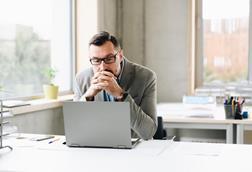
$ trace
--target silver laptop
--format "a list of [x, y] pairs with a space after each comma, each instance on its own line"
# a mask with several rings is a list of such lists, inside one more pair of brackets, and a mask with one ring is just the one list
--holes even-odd
[[63, 102], [63, 111], [65, 132], [66, 140], [66, 144], [71, 147], [94, 147], [117, 148], [131, 148], [135, 146], [139, 141], [139, 139], [131, 140], [130, 114], [130, 109], [129, 102], [72, 102]]

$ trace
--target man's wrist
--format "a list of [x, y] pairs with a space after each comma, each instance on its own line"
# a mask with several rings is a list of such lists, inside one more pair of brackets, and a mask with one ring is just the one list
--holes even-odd
[[85, 97], [86, 99], [86, 101], [94, 101], [94, 97], [92, 96], [90, 97]]
[[85, 101], [94, 101], [94, 96], [92, 96], [84, 94], [82, 97], [82, 100]]
[[116, 101], [124, 101], [128, 95], [128, 93], [123, 91], [120, 95], [121, 96], [116, 97], [115, 100]]

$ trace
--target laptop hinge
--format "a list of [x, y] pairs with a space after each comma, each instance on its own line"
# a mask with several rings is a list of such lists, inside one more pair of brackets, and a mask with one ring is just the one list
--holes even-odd
[[127, 146], [123, 145], [119, 145], [114, 148], [121, 148], [122, 149], [127, 148]]
[[80, 145], [75, 143], [73, 143], [68, 146], [72, 147], [80, 147]]

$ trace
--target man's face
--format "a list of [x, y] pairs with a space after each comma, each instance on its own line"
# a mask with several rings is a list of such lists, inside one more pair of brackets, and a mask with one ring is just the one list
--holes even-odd
[[[114, 49], [114, 45], [109, 41], [106, 41], [102, 46], [98, 46], [92, 45], [89, 47], [89, 55], [90, 59], [94, 59], [97, 61], [99, 61], [99, 59], [103, 59], [107, 58], [107, 61], [113, 61], [114, 56], [115, 57], [115, 61], [112, 63], [107, 64], [103, 61], [102, 60], [100, 64], [92, 64], [92, 66], [94, 73], [104, 71], [106, 70], [111, 72], [112, 73], [116, 76], [118, 76], [120, 72], [121, 68], [120, 64], [123, 59], [123, 55], [122, 50], [117, 51], [117, 50]], [[109, 59], [111, 60], [108, 60]]]

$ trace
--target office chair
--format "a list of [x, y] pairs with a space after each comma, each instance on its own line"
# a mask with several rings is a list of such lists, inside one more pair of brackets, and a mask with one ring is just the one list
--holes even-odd
[[166, 140], [167, 138], [167, 133], [165, 129], [163, 127], [163, 120], [161, 116], [159, 116], [157, 117], [158, 123], [158, 125], [157, 130], [154, 136], [152, 137], [155, 139], [162, 140]]

